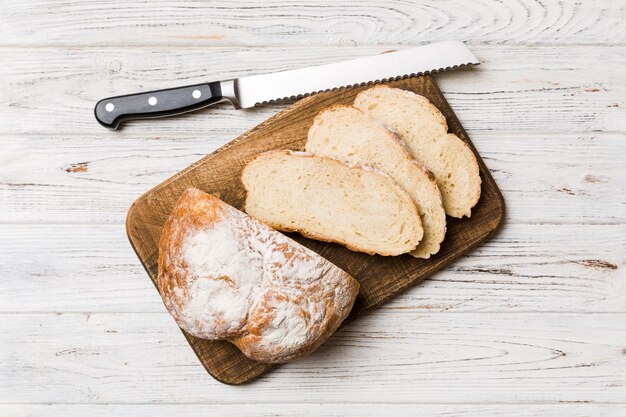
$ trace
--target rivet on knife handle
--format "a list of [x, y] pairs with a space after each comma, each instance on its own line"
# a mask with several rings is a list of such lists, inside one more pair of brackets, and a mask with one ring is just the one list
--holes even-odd
[[99, 123], [108, 128], [117, 129], [121, 123], [128, 120], [154, 118], [174, 115], [199, 109], [214, 104], [223, 100], [222, 88], [219, 82], [207, 83], [147, 92], [118, 96], [100, 100], [96, 105], [94, 110], [95, 116]]

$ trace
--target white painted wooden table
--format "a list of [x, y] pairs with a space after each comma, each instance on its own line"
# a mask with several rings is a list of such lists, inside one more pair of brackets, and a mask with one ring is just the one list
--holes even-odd
[[[626, 415], [626, 2], [618, 0], [349, 1], [188, 1], [3, 0], [0, 13], [0, 416], [138, 416], [171, 415], [201, 416], [312, 415], [393, 416], [478, 415], [553, 416]], [[505, 196], [508, 212], [504, 229], [491, 241], [388, 305], [344, 327], [316, 353], [245, 386], [229, 387], [212, 380], [197, 362], [129, 246], [123, 229], [126, 210], [138, 195], [285, 107], [277, 106], [237, 112], [226, 105], [179, 118], [130, 124], [119, 132], [107, 131], [95, 122], [91, 109], [97, 99], [110, 95], [335, 61], [445, 39], [465, 40], [483, 62], [479, 68], [437, 75], [436, 79], [488, 165]]]

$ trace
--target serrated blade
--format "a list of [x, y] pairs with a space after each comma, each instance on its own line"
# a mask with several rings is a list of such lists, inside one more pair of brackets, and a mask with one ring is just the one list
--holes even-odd
[[235, 104], [242, 108], [248, 108], [260, 104], [301, 97], [329, 90], [391, 80], [441, 71], [467, 65], [476, 65], [480, 63], [472, 52], [460, 41], [445, 41], [408, 49], [358, 59], [318, 66], [280, 72], [244, 77], [233, 80]]

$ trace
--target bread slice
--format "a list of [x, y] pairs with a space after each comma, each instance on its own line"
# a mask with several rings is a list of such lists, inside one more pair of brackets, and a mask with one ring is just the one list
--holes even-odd
[[405, 90], [383, 86], [377, 86], [357, 94], [354, 105], [398, 134], [406, 144], [413, 157], [420, 163], [433, 172], [442, 194], [445, 211], [450, 216], [459, 218], [471, 215], [471, 208], [479, 201], [481, 190], [481, 182], [477, 160], [469, 146], [454, 134], [449, 134], [446, 120], [439, 110], [426, 98]]
[[307, 153], [280, 150], [267, 152], [258, 156], [245, 167], [242, 176], [242, 181], [247, 191], [246, 212], [262, 222], [282, 231], [295, 231], [314, 239], [339, 243], [355, 251], [391, 256], [403, 254], [414, 250], [424, 234], [416, 205], [408, 194], [386, 175], [370, 167], [359, 165], [351, 166], [336, 159], [318, 156]]
[[410, 253], [412, 256], [426, 259], [438, 252], [446, 231], [446, 217], [442, 202], [442, 197], [433, 175], [413, 159], [396, 135], [353, 106], [335, 105], [317, 115], [309, 131], [305, 150], [318, 155], [336, 158], [352, 164], [360, 163], [369, 165], [387, 174], [414, 199], [417, 205], [421, 218], [424, 231], [424, 236], [415, 250]]

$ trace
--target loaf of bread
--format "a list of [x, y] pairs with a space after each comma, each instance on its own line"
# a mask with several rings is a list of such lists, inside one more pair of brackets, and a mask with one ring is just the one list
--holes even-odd
[[164, 226], [160, 242], [157, 285], [166, 307], [180, 327], [196, 337], [215, 340], [224, 339], [234, 343], [247, 357], [261, 362], [280, 363], [299, 358], [313, 351], [332, 334], [350, 312], [360, 285], [345, 272], [310, 250], [212, 196], [192, 187], [182, 195]]
[[297, 232], [314, 239], [340, 243], [355, 251], [392, 256], [409, 252], [416, 248], [423, 235], [422, 225], [416, 205], [409, 195], [388, 176], [373, 168], [361, 165], [350, 165], [336, 159], [299, 152], [283, 150], [267, 152], [258, 156], [245, 167], [242, 176], [242, 181], [247, 191], [246, 212], [257, 219], [279, 230]]
[[398, 134], [406, 144], [414, 159], [434, 173], [438, 185], [441, 191], [445, 210], [448, 215], [459, 218], [471, 215], [471, 208], [479, 201], [481, 190], [481, 182], [477, 160], [469, 146], [454, 134], [449, 134], [445, 118], [437, 108], [426, 98], [409, 91], [380, 85], [364, 91], [357, 95], [353, 105]]
[[414, 199], [417, 205], [421, 218], [424, 231], [423, 238], [411, 255], [420, 258], [427, 258], [438, 252], [446, 231], [446, 215], [443, 207], [441, 195], [433, 174], [414, 160], [395, 134], [353, 106], [335, 105], [317, 115], [308, 133], [308, 138], [305, 150], [318, 155], [333, 157], [352, 164], [363, 163], [371, 166], [387, 174]]

